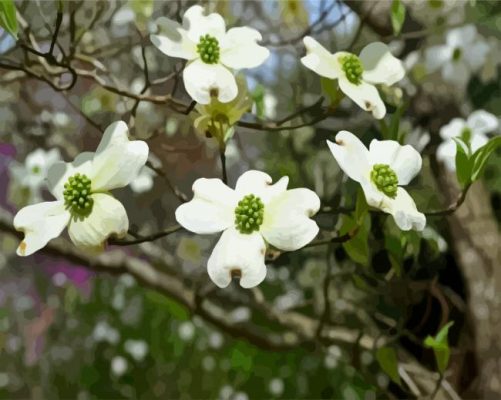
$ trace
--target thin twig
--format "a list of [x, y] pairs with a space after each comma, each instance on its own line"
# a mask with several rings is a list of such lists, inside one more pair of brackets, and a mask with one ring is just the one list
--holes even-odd
[[172, 183], [163, 170], [152, 165], [151, 161], [147, 161], [145, 165], [152, 170], [158, 175], [163, 178], [163, 179], [169, 188], [172, 192], [179, 200], [179, 201], [183, 203], [188, 201], [188, 197], [183, 193], [174, 185]]
[[227, 174], [226, 161], [225, 149], [224, 147], [220, 147], [219, 153], [220, 155], [221, 166], [222, 172], [222, 179], [225, 184], [229, 183], [228, 182]]
[[125, 246], [138, 244], [146, 242], [151, 242], [167, 236], [178, 231], [183, 228], [177, 224], [164, 230], [147, 236], [139, 236], [136, 232], [131, 233], [130, 232], [131, 236], [137, 236], [134, 240], [119, 239], [109, 239], [108, 244], [112, 245]]

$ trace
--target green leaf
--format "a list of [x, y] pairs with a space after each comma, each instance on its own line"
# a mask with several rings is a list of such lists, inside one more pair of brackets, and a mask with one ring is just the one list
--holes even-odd
[[262, 120], [265, 116], [265, 110], [264, 99], [265, 91], [262, 85], [257, 85], [255, 89], [252, 94], [252, 98], [256, 107], [256, 116]]
[[388, 136], [389, 140], [393, 140], [397, 141], [399, 139], [400, 121], [403, 114], [407, 108], [406, 104], [401, 104], [392, 115], [391, 118], [390, 126], [388, 128]]
[[351, 259], [356, 262], [365, 266], [368, 266], [370, 252], [368, 243], [370, 228], [370, 217], [367, 212], [363, 220], [358, 223], [355, 219], [349, 216], [344, 216], [343, 223], [340, 230], [340, 234], [345, 234], [358, 227], [358, 231], [354, 237], [348, 241], [343, 243], [343, 248]]
[[450, 356], [450, 349], [448, 343], [448, 334], [450, 327], [455, 323], [451, 321], [442, 327], [435, 337], [427, 336], [424, 342], [425, 347], [433, 349], [438, 369], [440, 373], [444, 373], [448, 365]]
[[456, 173], [458, 181], [463, 188], [471, 182], [472, 170], [473, 163], [469, 153], [469, 145], [459, 138], [453, 138], [456, 143], [456, 155], [455, 159], [456, 165]]
[[4, 29], [10, 34], [17, 40], [18, 36], [17, 37], [18, 31], [18, 27], [16, 15], [16, 9], [13, 0], [0, 0], [0, 26]]
[[473, 154], [472, 159], [472, 167], [471, 180], [472, 182], [478, 179], [482, 173], [488, 160], [490, 156], [497, 148], [501, 146], [501, 136], [496, 136], [498, 137], [493, 138], [486, 144], [480, 148]]
[[376, 358], [379, 364], [383, 370], [391, 379], [391, 380], [400, 385], [401, 381], [400, 382], [400, 377], [398, 371], [398, 361], [396, 352], [393, 348], [389, 347], [382, 347], [377, 350], [376, 354]]
[[405, 19], [406, 11], [405, 7], [400, 0], [393, 0], [391, 8], [391, 21], [393, 29], [394, 34], [397, 35], [399, 34], [402, 28]]
[[330, 101], [331, 106], [337, 106], [344, 96], [344, 94], [340, 91], [339, 86], [337, 80], [329, 79], [330, 78], [321, 77], [321, 89], [326, 95]]
[[369, 207], [366, 201], [366, 199], [363, 191], [361, 187], [360, 186], [357, 192], [357, 196], [355, 208], [355, 219], [358, 224], [361, 224], [363, 221], [363, 219], [368, 212], [369, 211]]

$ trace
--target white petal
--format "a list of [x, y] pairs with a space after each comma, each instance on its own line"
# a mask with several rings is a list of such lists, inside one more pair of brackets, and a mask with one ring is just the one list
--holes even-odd
[[442, 161], [449, 171], [455, 171], [455, 157], [457, 149], [456, 144], [452, 139], [450, 139], [443, 142], [438, 146], [436, 156], [439, 161]]
[[260, 230], [265, 239], [271, 244], [281, 250], [292, 251], [296, 250], [304, 246], [312, 240], [318, 233], [319, 229], [315, 221], [309, 219], [320, 209], [320, 200], [316, 193], [308, 189], [300, 188], [285, 191], [280, 195], [275, 198], [265, 206], [263, 223]]
[[341, 131], [336, 135], [335, 142], [327, 141], [329, 148], [340, 167], [350, 178], [358, 182], [367, 181], [371, 170], [371, 165], [369, 159], [369, 152], [368, 150], [358, 137], [347, 131]]
[[332, 79], [337, 79], [341, 74], [341, 69], [336, 57], [323, 47], [321, 44], [311, 37], [305, 36], [303, 40], [306, 50], [306, 55], [300, 59], [303, 65], [320, 75]]
[[490, 113], [483, 110], [474, 111], [468, 118], [467, 123], [468, 127], [472, 130], [474, 134], [485, 134], [493, 131], [497, 129], [499, 125], [499, 121], [497, 117]]
[[250, 288], [258, 285], [265, 279], [266, 273], [266, 267], [264, 260], [266, 249], [265, 243], [260, 233], [256, 232], [249, 234], [242, 234], [234, 228], [230, 228], [225, 230], [215, 247], [208, 261], [208, 273], [212, 281], [218, 286], [222, 288], [227, 287], [230, 283], [233, 276], [240, 276], [240, 285], [245, 288]]
[[52, 239], [59, 236], [67, 224], [70, 218], [70, 213], [64, 209], [64, 201], [54, 201], [52, 202], [45, 202], [28, 206], [21, 209], [15, 216], [13, 223], [16, 230], [24, 232], [25, 236], [17, 250], [17, 254], [21, 256], [28, 256], [42, 248]]
[[77, 173], [84, 174], [90, 179], [92, 172], [92, 161], [94, 157], [94, 153], [90, 152], [83, 152], [78, 155], [73, 162], [69, 163], [63, 162], [55, 162], [49, 169], [47, 175], [47, 182], [48, 188], [54, 197], [59, 200], [64, 200], [63, 190], [64, 192], [64, 185], [70, 177]]
[[227, 68], [220, 64], [207, 64], [202, 61], [197, 59], [186, 66], [183, 72], [183, 80], [188, 94], [197, 102], [201, 104], [209, 104], [211, 100], [212, 95], [216, 96], [220, 102], [226, 103], [234, 99], [238, 93], [238, 87], [235, 79], [233, 75]]
[[418, 174], [421, 169], [422, 163], [422, 159], [418, 151], [409, 145], [400, 145], [398, 142], [390, 140], [379, 141], [374, 139], [371, 143], [369, 148], [371, 164], [387, 164], [397, 174], [398, 180], [398, 185], [406, 185]]
[[483, 134], [478, 134], [474, 135], [471, 141], [471, 146], [472, 152], [474, 152], [485, 145], [489, 141], [488, 137]]
[[460, 88], [464, 88], [468, 82], [470, 77], [471, 73], [467, 65], [464, 61], [459, 60], [445, 64], [441, 72], [442, 77], [444, 80], [457, 86]]
[[444, 45], [437, 45], [426, 49], [424, 54], [426, 68], [429, 73], [433, 73], [441, 67], [446, 63], [450, 61], [452, 57], [454, 49], [448, 46]]
[[263, 172], [255, 170], [249, 170], [240, 176], [236, 184], [235, 191], [240, 199], [246, 195], [253, 194], [257, 196], [266, 204], [275, 197], [286, 191], [288, 182], [288, 177], [283, 177], [272, 186], [272, 178], [267, 174]]
[[472, 71], [476, 71], [481, 68], [484, 64], [486, 60], [487, 56], [491, 50], [488, 44], [485, 40], [478, 38], [475, 43], [469, 46], [464, 49], [464, 60], [469, 66]]
[[196, 45], [192, 40], [188, 38], [187, 32], [177, 22], [164, 17], [160, 17], [155, 22], [158, 28], [158, 32], [149, 36], [152, 42], [160, 51], [169, 56], [191, 60], [197, 58], [198, 56]]
[[110, 190], [126, 186], [137, 177], [139, 171], [145, 164], [147, 160], [149, 150], [147, 144], [143, 141], [129, 141], [128, 136], [128, 128], [124, 121], [117, 121], [107, 127], [95, 154], [92, 166], [93, 171], [91, 177], [93, 190]]
[[253, 68], [259, 66], [269, 57], [270, 53], [268, 49], [255, 43], [262, 40], [262, 36], [257, 30], [246, 27], [239, 27], [228, 30], [221, 44], [221, 50], [220, 57], [221, 63], [232, 69]]
[[367, 180], [367, 181], [361, 183], [367, 203], [369, 206], [381, 209], [383, 206], [384, 202], [387, 197], [383, 192], [379, 191], [375, 185], [371, 182]]
[[71, 218], [68, 230], [71, 239], [76, 246], [88, 249], [98, 250], [102, 250], [105, 241], [111, 236], [122, 237], [126, 235], [129, 225], [127, 214], [122, 204], [112, 196], [108, 194], [96, 193], [91, 196], [94, 201], [93, 207], [91, 213], [86, 217], [82, 219], [73, 217]]
[[454, 118], [446, 125], [440, 128], [440, 135], [444, 140], [446, 139], [450, 139], [454, 137], [459, 137], [462, 133], [466, 126], [466, 121], [460, 118]]
[[392, 215], [398, 227], [403, 230], [409, 230], [413, 229], [418, 231], [422, 231], [426, 224], [426, 216], [418, 211], [412, 198], [403, 188], [399, 187], [398, 189], [396, 199], [391, 199], [386, 197], [384, 206], [382, 210]]
[[233, 225], [235, 217], [234, 211], [238, 200], [237, 196], [234, 191], [227, 186], [219, 179], [211, 179], [201, 178], [196, 180], [193, 186], [194, 196], [192, 200], [179, 206], [175, 211], [176, 220], [185, 228], [193, 232], [201, 234], [207, 234], [219, 232]]
[[360, 59], [364, 67], [363, 78], [367, 82], [371, 83], [391, 85], [401, 80], [405, 74], [405, 70], [401, 61], [392, 55], [387, 45], [381, 42], [376, 42], [368, 45], [360, 52]]
[[226, 29], [224, 19], [218, 13], [212, 13], [208, 15], [204, 15], [204, 8], [198, 5], [194, 5], [186, 11], [183, 17], [183, 28], [188, 32], [188, 36], [193, 42], [198, 43], [201, 36], [208, 34], [219, 40], [224, 36]]
[[470, 24], [459, 28], [452, 29], [447, 33], [446, 38], [447, 45], [452, 48], [466, 48], [469, 44], [473, 43], [477, 34], [477, 30], [475, 26]]
[[339, 83], [340, 89], [358, 105], [363, 109], [367, 111], [371, 111], [374, 118], [381, 119], [386, 115], [386, 108], [375, 86], [369, 83], [362, 81], [357, 85], [353, 84], [345, 78], [340, 78]]

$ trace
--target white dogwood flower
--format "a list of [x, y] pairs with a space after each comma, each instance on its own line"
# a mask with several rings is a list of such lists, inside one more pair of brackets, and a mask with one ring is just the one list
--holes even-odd
[[443, 80], [462, 88], [466, 86], [472, 73], [476, 72], [483, 66], [489, 51], [489, 46], [483, 37], [479, 35], [474, 25], [467, 25], [459, 28], [451, 29], [446, 36], [446, 44], [433, 46], [425, 50], [425, 62], [427, 70], [432, 73], [440, 69]]
[[21, 186], [29, 189], [30, 198], [30, 202], [37, 202], [42, 201], [41, 190], [44, 185], [48, 170], [56, 162], [60, 161], [61, 156], [58, 148], [47, 151], [41, 149], [37, 149], [27, 155], [24, 164], [14, 163], [10, 166], [10, 171], [12, 175]]
[[402, 62], [392, 55], [388, 47], [384, 43], [378, 42], [372, 43], [363, 48], [359, 56], [348, 52], [342, 51], [332, 54], [313, 38], [308, 36], [303, 39], [307, 53], [301, 60], [304, 65], [318, 74], [326, 78], [338, 80], [340, 90], [354, 101], [358, 106], [367, 111], [371, 111], [374, 118], [381, 119], [386, 115], [386, 109], [375, 85], [379, 84], [392, 85], [404, 78], [405, 72]]
[[224, 103], [233, 100], [237, 95], [238, 87], [231, 69], [253, 68], [262, 64], [269, 56], [269, 50], [257, 44], [262, 38], [261, 34], [256, 30], [248, 27], [237, 27], [226, 30], [225, 22], [219, 14], [215, 13], [204, 15], [204, 8], [195, 4], [184, 13], [182, 27], [178, 22], [162, 17], [156, 20], [158, 31], [150, 36], [152, 43], [161, 51], [169, 56], [185, 59], [189, 61], [183, 72], [183, 80], [188, 93], [197, 103], [208, 104], [212, 96], [217, 97], [219, 101]]
[[414, 229], [420, 231], [424, 229], [426, 222], [425, 215], [418, 211], [412, 198], [400, 185], [407, 185], [417, 174], [421, 170], [422, 162], [420, 154], [410, 145], [400, 145], [397, 141], [387, 140], [372, 140], [368, 149], [356, 136], [347, 131], [341, 131], [336, 135], [335, 142], [327, 141], [329, 148], [342, 170], [352, 179], [360, 183], [365, 195], [368, 204], [392, 215], [398, 227], [403, 230]]
[[455, 159], [457, 147], [453, 138], [458, 138], [462, 139], [469, 144], [472, 152], [473, 153], [488, 142], [487, 134], [496, 130], [499, 126], [499, 121], [496, 116], [483, 110], [476, 110], [466, 120], [459, 118], [454, 118], [446, 125], [440, 129], [440, 135], [444, 141], [437, 147], [437, 159], [443, 162], [449, 171], [455, 171]]
[[196, 180], [193, 186], [194, 196], [192, 200], [178, 207], [176, 211], [176, 219], [184, 228], [199, 234], [210, 234], [223, 232], [208, 261], [208, 273], [213, 282], [220, 287], [225, 287], [230, 284], [232, 277], [239, 277], [241, 286], [245, 288], [253, 287], [264, 281], [266, 274], [265, 258], [266, 242], [281, 250], [290, 251], [296, 250], [306, 245], [317, 235], [319, 229], [315, 221], [310, 219], [320, 208], [320, 200], [314, 191], [303, 188], [287, 190], [288, 178], [284, 177], [274, 184], [270, 176], [260, 171], [251, 170], [244, 173], [237, 181], [235, 189], [231, 189], [219, 179], [211, 179], [201, 178]]
[[142, 141], [128, 141], [128, 126], [122, 120], [112, 124], [107, 128], [95, 153], [89, 152], [80, 153], [72, 163], [57, 162], [49, 169], [47, 181], [49, 190], [57, 200], [35, 204], [22, 208], [14, 217], [14, 227], [26, 235], [16, 251], [18, 255], [27, 256], [42, 248], [52, 239], [60, 235], [67, 225], [70, 238], [76, 246], [95, 251], [103, 249], [105, 241], [112, 235], [122, 238], [128, 231], [128, 218], [123, 205], [110, 194], [110, 190], [126, 186], [135, 178], [139, 170], [146, 162], [148, 155], [148, 145]]

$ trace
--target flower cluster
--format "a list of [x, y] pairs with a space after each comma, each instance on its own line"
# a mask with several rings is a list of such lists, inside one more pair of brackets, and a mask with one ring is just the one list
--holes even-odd
[[[266, 277], [266, 250], [294, 251], [306, 246], [319, 234], [319, 227], [313, 218], [320, 208], [320, 197], [308, 188], [288, 189], [288, 177], [283, 177], [276, 182], [265, 172], [250, 169], [239, 177], [233, 189], [220, 179], [199, 178], [193, 184], [193, 198], [176, 208], [175, 218], [184, 229], [201, 235], [222, 233], [207, 262], [208, 275], [218, 287], [227, 287], [235, 276], [242, 287], [249, 288], [260, 284]], [[14, 218], [14, 227], [25, 234], [17, 250], [18, 255], [27, 256], [42, 248], [67, 227], [70, 238], [75, 245], [88, 251], [101, 251], [110, 237], [122, 237], [127, 234], [129, 225], [127, 214], [122, 204], [111, 195], [111, 190], [130, 185], [135, 192], [147, 191], [154, 184], [146, 164], [149, 150], [145, 141], [129, 140], [127, 124], [119, 120], [106, 129], [95, 153], [83, 152], [71, 163], [60, 162], [56, 151], [45, 154], [33, 153], [27, 158], [24, 184], [38, 191], [44, 176], [55, 201], [43, 202], [22, 208]], [[198, 114], [193, 123], [198, 130], [217, 140], [222, 152], [233, 133], [233, 127], [253, 105], [243, 75], [234, 76], [234, 70], [257, 67], [265, 62], [271, 52], [257, 43], [262, 39], [259, 31], [246, 27], [227, 28], [223, 18], [215, 13], [205, 15], [203, 7], [196, 5], [187, 9], [181, 24], [163, 17], [156, 20], [155, 30], [150, 37], [153, 44], [166, 55], [189, 60], [182, 73], [186, 92], [198, 103], [194, 108]], [[425, 215], [419, 212], [413, 199], [403, 187], [411, 182], [422, 169], [422, 157], [414, 147], [391, 140], [372, 140], [367, 148], [353, 133], [344, 130], [337, 133], [334, 141], [327, 140], [327, 145], [336, 161], [347, 176], [360, 184], [368, 205], [390, 215], [401, 230], [424, 230], [426, 223]], [[331, 53], [312, 37], [305, 36], [306, 55], [300, 59], [302, 64], [322, 77], [334, 80], [339, 97], [346, 95], [376, 119], [385, 118], [386, 106], [380, 94], [405, 77], [403, 63], [391, 53], [387, 45], [378, 41], [365, 46], [358, 55], [345, 51]], [[464, 76], [465, 69], [477, 70], [478, 60], [486, 57], [485, 46], [477, 40], [477, 32], [470, 26], [448, 32], [446, 45], [428, 50], [427, 59], [434, 68], [441, 68], [444, 75]], [[436, 154], [450, 169], [454, 168], [455, 143], [452, 138], [461, 137], [474, 151], [487, 143], [486, 134], [498, 128], [498, 118], [484, 111], [475, 111], [466, 121], [456, 118], [439, 131], [444, 140]]]

